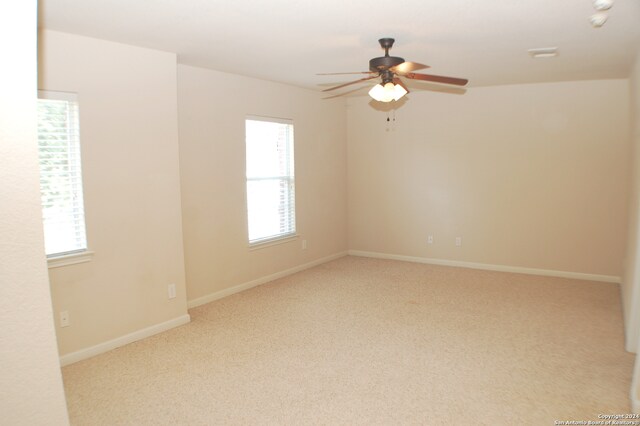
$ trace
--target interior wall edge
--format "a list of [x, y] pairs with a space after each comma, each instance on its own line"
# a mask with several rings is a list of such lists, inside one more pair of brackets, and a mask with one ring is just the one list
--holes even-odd
[[620, 284], [621, 280], [620, 276], [601, 275], [567, 271], [561, 271], [532, 268], [504, 265], [497, 265], [462, 261], [419, 257], [384, 253], [355, 250], [349, 250], [349, 255], [356, 256], [395, 260], [444, 266], [449, 266], [492, 271], [517, 273], [542, 276], [547, 276], [592, 281]]
[[640, 63], [640, 51], [638, 51], [632, 71], [629, 77], [629, 87], [630, 97], [629, 101], [630, 119], [629, 127], [630, 149], [630, 167], [631, 171], [628, 210], [627, 241], [624, 261], [623, 280], [621, 284], [621, 292], [625, 329], [625, 347], [628, 352], [636, 353], [640, 336], [639, 285], [638, 279], [640, 272], [640, 204], [638, 193], [640, 186]]
[[245, 290], [267, 283], [322, 264], [348, 255], [347, 251], [343, 251], [306, 263], [272, 274], [231, 287], [191, 300], [186, 301], [189, 309], [197, 307], [220, 299]]

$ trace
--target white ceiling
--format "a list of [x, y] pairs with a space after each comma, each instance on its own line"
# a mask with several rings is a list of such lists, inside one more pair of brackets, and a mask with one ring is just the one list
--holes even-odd
[[[390, 54], [412, 61], [428, 64], [432, 67], [422, 72], [468, 78], [470, 87], [505, 84], [627, 77], [640, 46], [640, 0], [616, 0], [603, 27], [595, 30], [588, 19], [595, 12], [591, 0], [366, 0], [65, 0], [40, 0], [40, 27], [177, 53], [179, 63], [192, 65], [320, 90], [328, 84], [348, 81], [360, 76], [316, 76], [322, 72], [367, 71], [369, 59], [384, 54], [377, 41], [380, 37], [393, 37], [397, 41]], [[557, 46], [559, 54], [556, 58], [532, 59], [527, 52], [529, 48]]]

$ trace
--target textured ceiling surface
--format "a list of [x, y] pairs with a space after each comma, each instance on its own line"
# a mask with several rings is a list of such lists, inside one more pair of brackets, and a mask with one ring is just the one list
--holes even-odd
[[[588, 18], [595, 13], [592, 0], [445, 0], [346, 1], [334, 0], [234, 0], [41, 0], [39, 7], [40, 27], [177, 53], [179, 63], [197, 66], [319, 90], [331, 84], [349, 81], [353, 76], [319, 76], [315, 73], [367, 71], [369, 58], [384, 55], [377, 41], [380, 37], [393, 37], [397, 41], [390, 54], [430, 65], [429, 73], [468, 78], [470, 87], [505, 84], [627, 77], [640, 46], [640, 0], [616, 0], [603, 27], [593, 28]], [[532, 59], [527, 49], [557, 46], [559, 54], [556, 58]]]

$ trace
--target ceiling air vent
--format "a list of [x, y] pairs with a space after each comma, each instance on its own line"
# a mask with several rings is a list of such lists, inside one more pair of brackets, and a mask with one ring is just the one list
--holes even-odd
[[539, 48], [529, 49], [528, 52], [532, 58], [545, 58], [554, 57], [558, 55], [558, 48], [556, 47], [549, 47], [545, 48]]

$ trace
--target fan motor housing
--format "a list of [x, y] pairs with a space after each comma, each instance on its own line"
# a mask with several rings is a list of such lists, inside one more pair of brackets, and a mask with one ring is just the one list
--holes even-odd
[[394, 66], [396, 66], [406, 61], [403, 58], [390, 56], [384, 56], [375, 58], [374, 58], [369, 61], [369, 67], [371, 71], [376, 72], [384, 71]]

